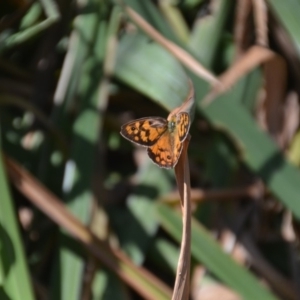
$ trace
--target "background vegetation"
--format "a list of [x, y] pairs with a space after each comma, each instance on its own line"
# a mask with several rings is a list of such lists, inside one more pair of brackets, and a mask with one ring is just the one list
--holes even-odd
[[[167, 116], [169, 111], [182, 103], [188, 91], [188, 76], [192, 79], [196, 91], [194, 119], [190, 131], [192, 137], [189, 147], [193, 207], [190, 299], [298, 299], [300, 271], [298, 237], [300, 210], [300, 139], [299, 128], [300, 37], [299, 32], [300, 0], [252, 0], [242, 1], [214, 0], [102, 1], [98, 0], [72, 1], [65, 0], [15, 1], [4, 0], [1, 4], [0, 19], [0, 141], [2, 157], [0, 161], [0, 299], [171, 299], [181, 240], [181, 215], [173, 170], [160, 169], [149, 160], [144, 149], [137, 148], [119, 135], [120, 127], [126, 121], [145, 116]], [[129, 6], [171, 43], [168, 47], [133, 17]], [[209, 76], [195, 70], [201, 65], [211, 72]], [[184, 51], [178, 52], [175, 44]]]

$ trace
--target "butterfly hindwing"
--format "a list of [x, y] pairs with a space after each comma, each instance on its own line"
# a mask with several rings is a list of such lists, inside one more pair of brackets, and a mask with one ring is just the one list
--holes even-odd
[[161, 167], [166, 168], [174, 168], [177, 163], [181, 153], [183, 145], [180, 141], [177, 129], [172, 133], [166, 131], [159, 139], [155, 144], [147, 149], [148, 154], [154, 163]]

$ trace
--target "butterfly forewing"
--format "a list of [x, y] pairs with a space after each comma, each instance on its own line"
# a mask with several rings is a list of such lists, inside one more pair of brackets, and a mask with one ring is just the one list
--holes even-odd
[[125, 124], [121, 128], [121, 135], [127, 139], [131, 141], [140, 145], [149, 147], [155, 144], [167, 129], [167, 120], [159, 117], [146, 117], [148, 118], [143, 118], [132, 121]]

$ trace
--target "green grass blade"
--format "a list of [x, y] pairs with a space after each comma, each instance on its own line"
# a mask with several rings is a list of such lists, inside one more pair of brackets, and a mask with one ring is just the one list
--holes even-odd
[[0, 299], [31, 300], [35, 299], [33, 293], [30, 276], [19, 231], [18, 224], [12, 198], [11, 198], [5, 174], [5, 170], [2, 158], [0, 155], [0, 189], [1, 193], [0, 198], [0, 271]]
[[172, 3], [167, 1], [160, 1], [159, 6], [160, 10], [161, 10], [173, 31], [181, 42], [185, 44], [189, 41], [190, 32], [187, 24], [182, 13], [178, 7]]
[[175, 34], [172, 31], [170, 27], [167, 23], [163, 18], [161, 14], [156, 7], [151, 1], [150, 1], [128, 0], [123, 1], [138, 13], [153, 26], [160, 32], [165, 36], [174, 41], [179, 41]]
[[300, 2], [297, 0], [288, 0], [284, 1], [278, 0], [268, 0], [269, 5], [285, 28], [290, 36], [293, 42], [298, 53], [299, 56], [300, 54], [300, 36], [299, 28], [300, 6]]
[[57, 8], [56, 3], [52, 0], [40, 0], [42, 6], [46, 15], [46, 19], [39, 23], [16, 33], [6, 38], [0, 45], [0, 52], [15, 46], [23, 43], [34, 37], [38, 34], [47, 29], [55, 23], [60, 19], [60, 14]]
[[217, 48], [219, 46], [222, 34], [223, 34], [225, 24], [230, 12], [230, 8], [232, 7], [232, 1], [224, 0], [219, 1], [215, 2], [214, 9], [213, 13], [203, 18], [196, 21], [192, 30], [189, 43], [189, 48], [193, 50], [197, 57], [205, 67], [211, 68], [213, 63], [215, 59]]

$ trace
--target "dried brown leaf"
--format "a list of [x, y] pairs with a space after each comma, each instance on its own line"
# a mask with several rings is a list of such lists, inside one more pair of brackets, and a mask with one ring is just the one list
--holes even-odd
[[236, 13], [235, 18], [234, 35], [235, 43], [236, 55], [236, 59], [238, 59], [244, 52], [244, 51], [246, 44], [245, 38], [249, 36], [249, 29], [248, 22], [249, 16], [251, 13], [251, 0], [246, 0], [242, 1], [237, 1], [236, 4]]
[[267, 4], [266, 6], [265, 0], [252, 0], [254, 13], [255, 26], [256, 34], [256, 44], [261, 46], [268, 47], [269, 44], [268, 39], [268, 17]]

